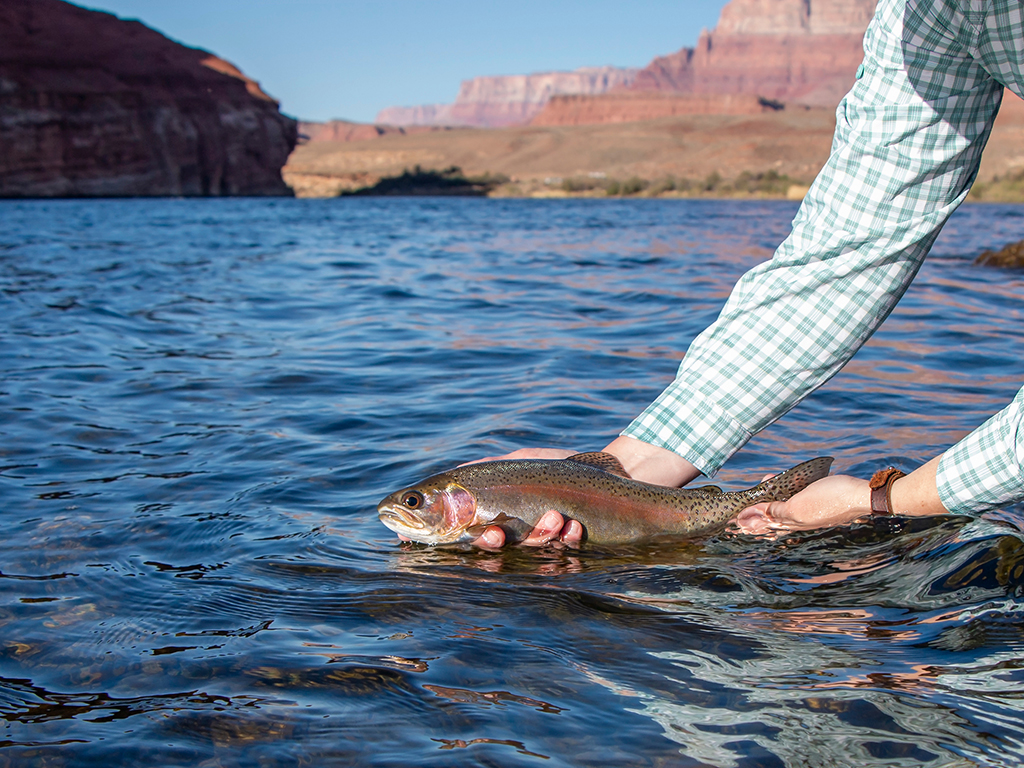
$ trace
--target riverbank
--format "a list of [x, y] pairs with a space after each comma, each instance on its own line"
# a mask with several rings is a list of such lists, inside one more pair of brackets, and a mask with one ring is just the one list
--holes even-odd
[[[576, 126], [523, 126], [499, 129], [460, 129], [414, 134], [391, 134], [361, 141], [315, 141], [296, 147], [282, 173], [298, 197], [329, 197], [371, 189], [385, 180], [398, 178], [419, 166], [425, 172], [444, 172], [455, 167], [467, 180], [488, 179], [486, 195], [502, 197], [622, 197], [801, 198], [828, 157], [835, 125], [832, 109], [788, 109], [755, 115], [695, 115], [632, 123]], [[1024, 104], [1008, 99], [992, 133], [971, 200], [999, 202], [1024, 202]]]
[[758, 195], [787, 196], [790, 186], [807, 186], [827, 158], [835, 120], [830, 110], [804, 110], [760, 115], [700, 115], [636, 123], [581, 126], [527, 126], [499, 129], [465, 129], [408, 135], [387, 135], [365, 141], [308, 143], [295, 149], [283, 171], [286, 180], [301, 197], [326, 197], [368, 188], [415, 168], [439, 170], [456, 167], [468, 178], [507, 178], [488, 192], [503, 197]]

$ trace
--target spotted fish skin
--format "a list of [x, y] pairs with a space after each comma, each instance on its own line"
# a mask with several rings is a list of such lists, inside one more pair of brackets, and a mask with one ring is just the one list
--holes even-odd
[[503, 527], [508, 541], [522, 541], [547, 510], [555, 509], [567, 518], [578, 520], [584, 527], [586, 541], [604, 546], [666, 538], [686, 538], [702, 535], [721, 528], [739, 512], [757, 502], [784, 501], [813, 482], [828, 475], [833, 458], [825, 457], [810, 460], [744, 491], [723, 493], [718, 487], [670, 488], [633, 480], [610, 453], [588, 453], [561, 460], [501, 460], [468, 465], [429, 477], [417, 484], [387, 497], [377, 506], [382, 522], [403, 536], [422, 543], [441, 544], [475, 540], [489, 524]]

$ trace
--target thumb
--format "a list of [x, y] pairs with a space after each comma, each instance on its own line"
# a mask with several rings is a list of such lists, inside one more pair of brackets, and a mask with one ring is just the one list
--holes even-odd
[[785, 502], [773, 501], [759, 503], [745, 509], [735, 518], [735, 523], [743, 532], [756, 534], [763, 533], [773, 530], [787, 530], [785, 523]]

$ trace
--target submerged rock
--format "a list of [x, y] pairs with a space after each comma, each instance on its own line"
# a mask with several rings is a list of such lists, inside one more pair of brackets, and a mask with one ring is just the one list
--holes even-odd
[[0, 6], [0, 197], [289, 195], [280, 171], [297, 140], [297, 122], [281, 114], [276, 102], [231, 64], [205, 51], [178, 44], [140, 23], [55, 0], [5, 0]]
[[1006, 245], [998, 251], [985, 250], [975, 260], [974, 264], [1010, 268], [1019, 268], [1024, 267], [1024, 240]]

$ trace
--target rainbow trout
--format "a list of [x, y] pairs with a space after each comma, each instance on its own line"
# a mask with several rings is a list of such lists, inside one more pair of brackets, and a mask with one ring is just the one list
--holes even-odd
[[487, 526], [498, 525], [505, 531], [507, 542], [523, 541], [544, 513], [552, 509], [583, 524], [585, 540], [602, 546], [662, 538], [682, 538], [698, 536], [720, 528], [742, 510], [759, 502], [784, 500], [828, 474], [833, 458], [827, 457], [812, 459], [743, 492], [724, 492], [716, 486], [677, 489], [633, 481], [614, 456], [600, 452], [578, 454], [563, 460], [502, 460], [472, 464], [436, 474], [411, 487], [389, 495], [378, 506], [379, 517], [386, 527], [414, 541], [430, 544], [448, 544], [475, 540]]

